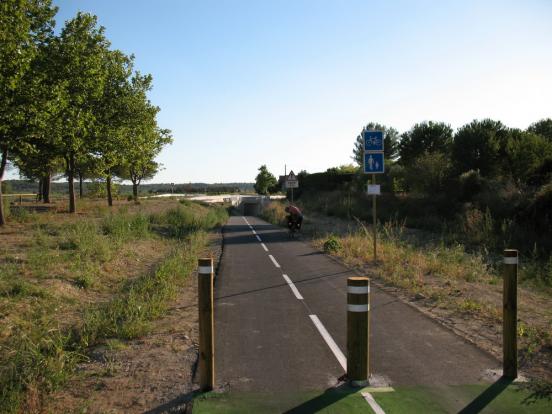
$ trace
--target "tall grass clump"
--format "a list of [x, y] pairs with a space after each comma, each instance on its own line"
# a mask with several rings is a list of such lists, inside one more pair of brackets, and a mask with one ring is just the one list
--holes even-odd
[[102, 229], [104, 234], [109, 236], [114, 241], [121, 243], [132, 239], [147, 238], [149, 235], [149, 218], [144, 214], [140, 213], [132, 214], [132, 215], [123, 211], [107, 215], [103, 220], [102, 225]]
[[281, 202], [271, 202], [263, 206], [261, 213], [262, 218], [270, 223], [277, 225], [286, 225], [286, 218], [287, 214], [285, 211], [285, 204]]
[[15, 327], [9, 340], [0, 344], [0, 412], [7, 414], [32, 411], [41, 405], [37, 395], [45, 394], [54, 390], [66, 381], [68, 376], [82, 356], [74, 350], [68, 335], [59, 330], [55, 323], [46, 316], [42, 315], [33, 320], [33, 328]]
[[92, 345], [106, 338], [116, 338], [131, 339], [145, 334], [148, 330], [150, 321], [164, 314], [171, 301], [175, 297], [178, 287], [193, 270], [196, 265], [197, 257], [207, 240], [206, 233], [200, 231], [192, 234], [179, 244], [175, 250], [159, 267], [156, 271], [132, 281], [124, 288], [122, 294], [116, 299], [111, 302], [85, 312], [83, 325], [76, 331], [79, 343], [85, 347]]
[[219, 206], [206, 207], [196, 203], [192, 203], [188, 201], [187, 204], [182, 205], [161, 214], [151, 214], [150, 221], [154, 224], [164, 227], [168, 232], [170, 236], [181, 239], [191, 232], [202, 230], [207, 230], [222, 224], [228, 219], [228, 213], [225, 207]]
[[112, 249], [109, 242], [106, 237], [101, 234], [97, 223], [93, 221], [88, 221], [82, 220], [67, 226], [62, 232], [59, 243], [59, 250], [69, 250], [73, 251], [71, 254], [73, 258], [77, 259], [79, 263], [90, 261], [96, 261], [103, 262], [109, 260], [112, 254]]

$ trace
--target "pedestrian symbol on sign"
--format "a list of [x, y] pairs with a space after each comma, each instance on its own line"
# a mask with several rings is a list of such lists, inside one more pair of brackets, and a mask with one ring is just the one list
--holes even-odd
[[379, 173], [384, 173], [384, 168], [383, 153], [365, 153], [364, 172], [366, 173], [370, 173], [374, 174]]

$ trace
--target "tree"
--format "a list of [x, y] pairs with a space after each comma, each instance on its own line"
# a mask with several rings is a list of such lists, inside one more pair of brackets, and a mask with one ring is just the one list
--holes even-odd
[[357, 167], [352, 164], [344, 164], [337, 167], [332, 167], [327, 169], [325, 173], [342, 174], [354, 174], [358, 172], [358, 167]]
[[452, 158], [456, 172], [459, 175], [470, 170], [479, 170], [482, 177], [491, 177], [497, 175], [501, 170], [501, 165], [506, 154], [505, 152], [509, 134], [508, 128], [499, 121], [495, 121], [490, 119], [475, 120], [459, 129], [455, 135], [452, 147]]
[[505, 169], [516, 181], [526, 183], [536, 175], [538, 175], [543, 166], [552, 160], [552, 141], [547, 140], [544, 136], [529, 132], [515, 129], [510, 131], [510, 138], [508, 141], [506, 149], [507, 159], [507, 168]]
[[127, 144], [123, 152], [123, 159], [118, 168], [119, 177], [130, 180], [133, 185], [133, 197], [136, 204], [138, 200], [138, 188], [142, 180], [152, 178], [157, 172], [160, 166], [154, 159], [161, 152], [162, 148], [172, 142], [171, 130], [158, 128], [156, 118], [159, 108], [151, 104], [147, 97], [147, 92], [151, 90], [152, 80], [151, 75], [143, 75], [136, 73], [133, 77], [130, 84], [130, 91], [125, 104], [127, 114], [125, 132], [126, 136], [125, 143]]
[[130, 90], [130, 84], [129, 79], [132, 72], [133, 58], [125, 55], [119, 51], [105, 51], [102, 71], [104, 75], [103, 91], [94, 108], [94, 115], [96, 119], [96, 124], [93, 134], [93, 141], [91, 150], [98, 165], [98, 169], [106, 179], [106, 185], [108, 205], [113, 206], [111, 187], [114, 167], [123, 162], [125, 151], [130, 144], [126, 141], [130, 138], [125, 133], [125, 128], [129, 121], [128, 105]]
[[401, 140], [398, 145], [398, 150], [400, 157], [400, 163], [403, 165], [411, 164], [416, 159], [425, 153], [439, 152], [443, 154], [448, 154], [452, 141], [452, 128], [446, 123], [429, 121], [413, 125], [411, 130], [406, 132], [401, 135]]
[[138, 189], [142, 181], [153, 178], [155, 174], [159, 171], [161, 165], [154, 160], [164, 146], [172, 142], [172, 138], [170, 134], [170, 130], [157, 128], [150, 136], [146, 135], [139, 136], [134, 141], [127, 158], [117, 167], [116, 172], [117, 176], [131, 181], [133, 186], [133, 198], [135, 203], [138, 203]]
[[276, 185], [277, 181], [273, 174], [268, 171], [266, 165], [263, 165], [258, 169], [259, 173], [256, 177], [254, 188], [257, 193], [263, 195], [268, 195], [268, 189]]
[[388, 127], [379, 123], [369, 122], [362, 130], [360, 134], [356, 138], [353, 150], [353, 160], [357, 163], [359, 167], [362, 167], [364, 162], [364, 140], [363, 136], [366, 131], [384, 131], [384, 150], [385, 158], [389, 160], [395, 160], [398, 155], [398, 142], [399, 134], [397, 130], [392, 127]]
[[109, 43], [105, 37], [103, 27], [97, 27], [97, 16], [79, 12], [76, 17], [67, 22], [55, 44], [54, 55], [56, 83], [60, 88], [60, 94], [58, 98], [58, 109], [56, 123], [56, 128], [52, 133], [52, 137], [59, 156], [64, 160], [69, 189], [69, 212], [76, 213], [76, 206], [74, 180], [79, 160], [86, 156], [90, 152], [96, 125], [95, 109], [98, 101], [102, 95], [105, 81], [104, 60], [107, 54]]
[[532, 133], [540, 135], [552, 142], [552, 118], [546, 118], [534, 123], [528, 128], [528, 132], [532, 132]]
[[450, 159], [444, 154], [440, 152], [428, 152], [419, 156], [412, 162], [406, 166], [403, 172], [403, 176], [404, 182], [409, 190], [427, 195], [443, 191], [446, 180], [449, 176], [450, 168]]
[[1, 184], [9, 156], [14, 155], [28, 148], [33, 138], [26, 135], [25, 124], [32, 115], [28, 110], [28, 104], [22, 98], [25, 89], [24, 78], [29, 69], [38, 49], [38, 45], [46, 41], [51, 36], [54, 24], [53, 18], [58, 8], [51, 6], [51, 0], [1, 0], [0, 5], [0, 226], [5, 224], [2, 197]]

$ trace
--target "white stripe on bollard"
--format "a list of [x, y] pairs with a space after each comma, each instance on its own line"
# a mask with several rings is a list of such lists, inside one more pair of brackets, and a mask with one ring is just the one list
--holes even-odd
[[518, 257], [504, 257], [504, 264], [518, 264]]
[[209, 274], [213, 273], [213, 267], [211, 266], [199, 266], [198, 269], [198, 273], [203, 274]]
[[370, 287], [368, 286], [348, 286], [347, 291], [348, 293], [355, 294], [366, 294], [370, 292]]
[[369, 310], [369, 304], [362, 304], [356, 305], [348, 304], [348, 311], [351, 312], [368, 312]]

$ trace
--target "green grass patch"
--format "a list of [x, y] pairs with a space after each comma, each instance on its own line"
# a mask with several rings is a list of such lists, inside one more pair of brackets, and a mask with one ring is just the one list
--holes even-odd
[[[189, 206], [182, 205], [173, 210], [159, 215], [131, 214], [125, 211], [118, 213], [103, 213], [99, 220], [84, 219], [63, 225], [38, 224], [34, 226], [35, 235], [25, 260], [13, 258], [0, 264], [0, 313], [9, 316], [5, 334], [0, 341], [0, 413], [16, 413], [28, 411], [28, 407], [40, 405], [36, 400], [62, 385], [73, 372], [77, 362], [84, 360], [88, 347], [104, 342], [115, 350], [123, 341], [147, 334], [153, 320], [163, 315], [185, 280], [195, 267], [199, 253], [206, 247], [208, 239], [205, 231], [226, 221], [228, 212], [223, 208], [201, 206], [194, 203]], [[56, 320], [59, 303], [39, 286], [41, 278], [56, 278], [60, 271], [69, 269], [69, 275], [62, 276], [84, 290], [94, 286], [103, 264], [113, 258], [124, 244], [146, 237], [159, 237], [158, 233], [151, 231], [157, 216], [171, 234], [178, 234], [178, 241], [174, 241], [174, 250], [155, 270], [131, 280], [118, 287], [112, 299], [107, 303], [82, 306], [80, 320], [69, 329], [60, 327], [65, 321]], [[31, 283], [21, 278], [21, 270], [38, 282]]]
[[525, 385], [511, 384], [498, 382], [493, 384], [483, 384], [448, 386], [425, 387], [421, 386], [411, 387], [396, 387], [393, 393], [373, 393], [374, 398], [387, 414], [411, 413], [416, 414], [460, 413], [513, 414], [526, 413], [543, 414], [552, 412], [552, 402], [549, 396], [536, 394], [532, 388]]
[[266, 414], [287, 413], [323, 413], [330, 414], [368, 413], [372, 412], [367, 403], [357, 389], [341, 387], [324, 391], [313, 391], [282, 393], [210, 393], [197, 396], [194, 400], [193, 407], [194, 414], [214, 413], [225, 414], [260, 413]]
[[131, 339], [143, 335], [148, 331], [150, 322], [165, 313], [171, 301], [175, 297], [178, 287], [193, 270], [197, 263], [197, 256], [206, 243], [206, 235], [202, 232], [195, 232], [187, 237], [161, 265], [153, 274], [145, 275], [127, 284], [118, 298], [104, 305], [85, 311], [83, 325], [76, 330], [77, 341], [85, 347], [89, 346], [107, 338], [114, 338]]

